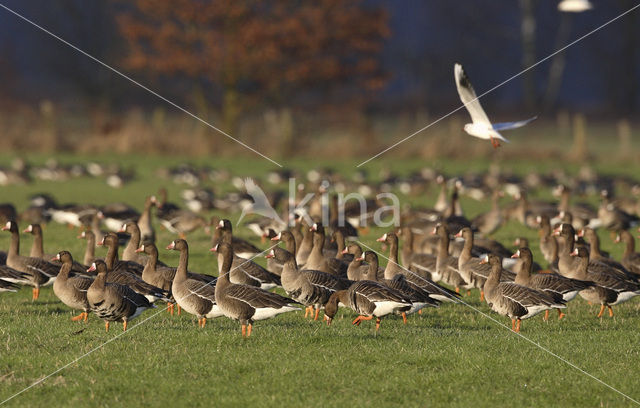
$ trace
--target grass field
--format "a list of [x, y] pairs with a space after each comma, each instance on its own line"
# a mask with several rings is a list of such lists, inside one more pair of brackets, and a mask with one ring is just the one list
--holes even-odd
[[[411, 317], [406, 326], [396, 317], [385, 318], [378, 336], [371, 321], [352, 328], [352, 312], [341, 310], [332, 326], [304, 320], [299, 312], [256, 323], [252, 337], [243, 341], [238, 324], [225, 318], [210, 320], [202, 331], [192, 315], [171, 316], [160, 307], [142, 314], [124, 335], [118, 323], [106, 334], [103, 323], [91, 314], [87, 324], [69, 321], [73, 312], [56, 299], [50, 287], [42, 290], [40, 300], [32, 303], [30, 288], [0, 295], [0, 401], [4, 401], [45, 376], [56, 372], [44, 381], [7, 402], [6, 406], [304, 406], [316, 407], [327, 406], [628, 406], [633, 402], [510, 331], [510, 320], [492, 313], [484, 302], [480, 304], [477, 291], [462, 299], [470, 305], [448, 304]], [[522, 335], [634, 399], [640, 399], [637, 383], [639, 371], [640, 305], [636, 299], [614, 308], [617, 316], [596, 319], [597, 308], [578, 298], [569, 305], [567, 319], [545, 322], [539, 317], [524, 321]], [[24, 186], [2, 186], [2, 202], [10, 201], [23, 210], [31, 192], [51, 191], [61, 202], [104, 203], [121, 200], [141, 208], [145, 196], [165, 183], [174, 202], [182, 187], [154, 177], [155, 167], [182, 162], [181, 158], [147, 158], [127, 156], [116, 159], [105, 156], [93, 159], [137, 166], [138, 179], [115, 191], [96, 179], [82, 178], [67, 182], [37, 182]], [[453, 174], [488, 168], [489, 162], [396, 162], [384, 159], [372, 162], [370, 172], [388, 166], [401, 174], [428, 164]], [[76, 232], [52, 223], [45, 229], [45, 253], [67, 248], [80, 260], [84, 247]], [[204, 231], [189, 235], [191, 270], [213, 274], [217, 269]], [[194, 162], [229, 169], [235, 174], [256, 176], [273, 166], [254, 158], [210, 162], [201, 157]], [[510, 222], [495, 235], [506, 244], [518, 236], [529, 237], [537, 253], [537, 233]], [[517, 173], [555, 168], [558, 163], [502, 162]], [[637, 174], [638, 166], [617, 164], [595, 167], [608, 173]], [[466, 199], [462, 203], [469, 216], [488, 209], [489, 204]], [[623, 248], [614, 245], [606, 232], [601, 233], [602, 246], [619, 260]], [[374, 248], [380, 248], [375, 240], [383, 231], [374, 229], [361, 240]], [[177, 253], [160, 249], [160, 258], [170, 264], [177, 264]], [[163, 249], [174, 237], [159, 228], [158, 247]], [[432, 205], [436, 191], [409, 200]], [[330, 164], [346, 173], [354, 170], [353, 161]], [[0, 233], [0, 249], [8, 249], [9, 233]], [[61, 155], [60, 162], [80, 162], [86, 158]], [[27, 253], [31, 241], [22, 234], [21, 253]], [[310, 164], [300, 160], [285, 164], [308, 169]], [[237, 234], [258, 241], [247, 230], [238, 229]], [[0, 164], [5, 165], [11, 156], [0, 156]], [[569, 165], [566, 169], [574, 173], [578, 167]], [[42, 162], [46, 157], [33, 157], [34, 162]], [[314, 162], [318, 167], [329, 162]]]

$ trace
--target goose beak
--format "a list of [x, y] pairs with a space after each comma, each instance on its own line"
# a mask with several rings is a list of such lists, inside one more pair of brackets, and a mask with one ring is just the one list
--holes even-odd
[[486, 256], [482, 258], [481, 257], [480, 264], [487, 264], [488, 262], [488, 257]]
[[344, 249], [343, 249], [341, 253], [344, 254], [348, 254], [348, 249], [346, 248]]
[[22, 233], [29, 233], [33, 231], [33, 229], [32, 225], [30, 225], [22, 231], [24, 232]]
[[87, 269], [87, 272], [92, 272], [96, 270], [96, 266], [95, 263], [91, 263], [93, 264]]
[[578, 249], [576, 248], [569, 254], [572, 256], [577, 256], [578, 254]]
[[437, 227], [434, 227], [432, 231], [431, 230], [431, 235], [436, 235], [437, 233]]
[[83, 232], [77, 236], [77, 239], [81, 239], [85, 238], [85, 233]]
[[458, 238], [462, 238], [462, 230], [458, 231], [458, 233], [456, 233], [454, 237]]
[[281, 240], [281, 233], [278, 233], [276, 236], [271, 238], [271, 241], [277, 241]]
[[264, 256], [266, 257], [264, 258], [274, 258], [275, 256], [274, 251], [272, 250]]
[[558, 227], [554, 229], [552, 233], [553, 236], [560, 236], [560, 231], [561, 227]]
[[362, 261], [365, 259], [363, 258], [365, 257], [361, 256], [354, 259], [354, 260], [358, 261]]
[[617, 234], [614, 240], [615, 243], [619, 243], [621, 240], [621, 238], [619, 234]]
[[7, 222], [2, 228], [2, 231], [5, 231], [10, 230], [11, 225], [11, 221]]
[[171, 250], [175, 248], [175, 241], [172, 241], [166, 248], [167, 250]]
[[141, 253], [144, 252], [144, 246], [142, 246], [138, 248], [134, 251], [137, 253]]
[[117, 232], [121, 233], [126, 232], [126, 224], [123, 224]]
[[54, 262], [52, 261], [56, 261], [60, 260], [59, 255], [57, 255], [53, 257], [49, 260], [51, 261]]
[[520, 252], [519, 250], [510, 257], [512, 258], [520, 258]]
[[105, 238], [104, 237], [95, 245], [100, 246], [104, 246], [104, 242]]
[[386, 241], [387, 237], [387, 236], [386, 232], [384, 235], [377, 239], [375, 240], [378, 242], [382, 242]]
[[577, 234], [578, 237], [583, 237], [585, 232], [585, 230], [584, 229], [580, 229]]
[[210, 252], [217, 252], [218, 249], [218, 245], [216, 245], [210, 249]]

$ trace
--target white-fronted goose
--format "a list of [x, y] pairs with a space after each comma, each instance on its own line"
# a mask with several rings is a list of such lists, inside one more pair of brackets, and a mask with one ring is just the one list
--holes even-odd
[[155, 196], [146, 196], [144, 207], [142, 213], [138, 219], [137, 224], [139, 228], [142, 242], [151, 243], [155, 243], [155, 230], [153, 226], [152, 221], [151, 208], [157, 206], [157, 200]]
[[[142, 237], [140, 229], [137, 223], [132, 221], [129, 221], [121, 226], [121, 227], [117, 232], [129, 234], [130, 238], [122, 253], [122, 260], [128, 262], [133, 262], [145, 266], [148, 258], [137, 251], [142, 241]], [[164, 262], [158, 261], [158, 264], [165, 266]]]
[[407, 320], [406, 316], [419, 311], [426, 306], [431, 306], [435, 307], [439, 305], [439, 301], [431, 298], [428, 293], [417, 286], [412, 285], [405, 277], [403, 273], [396, 273], [392, 270], [385, 269], [384, 278], [380, 280], [377, 279], [378, 263], [378, 257], [376, 253], [372, 251], [365, 251], [361, 258], [368, 263], [368, 274], [364, 276], [364, 280], [370, 280], [377, 281], [387, 286], [401, 294], [413, 304], [409, 307], [401, 307], [394, 312], [401, 315], [405, 324]]
[[593, 282], [593, 286], [580, 292], [580, 296], [586, 300], [593, 303], [599, 303], [601, 307], [597, 317], [601, 317], [606, 307], [609, 311], [609, 315], [613, 316], [612, 306], [626, 301], [635, 296], [640, 295], [640, 285], [636, 282], [621, 278], [617, 275], [607, 273], [595, 268], [589, 268], [589, 256], [585, 248], [579, 246], [570, 254], [578, 259], [577, 265], [572, 272], [571, 278], [576, 279]]
[[216, 284], [215, 293], [215, 300], [223, 314], [231, 319], [240, 321], [242, 328], [242, 335], [247, 337], [251, 335], [253, 321], [271, 318], [282, 313], [294, 311], [300, 309], [295, 305], [299, 302], [256, 287], [231, 283], [229, 273], [232, 267], [233, 257], [232, 247], [224, 242], [218, 245], [217, 250], [222, 256], [222, 265], [221, 272]]
[[111, 231], [99, 242], [98, 241], [97, 246], [107, 246], [107, 253], [104, 259], [110, 271], [118, 271], [122, 270], [127, 271], [137, 276], [141, 276], [144, 266], [138, 263], [132, 261], [118, 260], [118, 254], [119, 240], [117, 235]]
[[[141, 278], [142, 270], [138, 276], [137, 269], [142, 265], [129, 261], [117, 261], [117, 236], [113, 233], [109, 233], [103, 240], [102, 245], [108, 245], [108, 252], [104, 262], [109, 270], [108, 282], [118, 283], [129, 287], [136, 292], [146, 297], [151, 303], [158, 299], [169, 302], [167, 291], [146, 282]], [[135, 266], [135, 270], [130, 269]]]
[[622, 265], [630, 272], [640, 277], [640, 253], [635, 253], [635, 242], [634, 238], [630, 232], [625, 230], [621, 230], [616, 237], [616, 242], [624, 242], [625, 248], [622, 258]]
[[[42, 227], [38, 224], [30, 224], [22, 231], [25, 233], [30, 233], [34, 238], [30, 252], [30, 257], [39, 258], [49, 261], [59, 268], [62, 264], [56, 257], [56, 255], [49, 255], [44, 253], [43, 246], [43, 234]], [[71, 273], [82, 274], [86, 274], [87, 267], [89, 266], [81, 264], [73, 260]]]
[[[347, 279], [352, 280], [350, 281], [366, 280], [365, 278], [369, 272], [368, 264], [363, 264], [363, 260], [362, 256], [363, 252], [360, 246], [356, 243], [351, 242], [344, 251], [353, 256], [353, 260], [349, 264], [347, 270]], [[377, 281], [384, 278], [384, 269], [378, 266], [378, 270], [375, 279], [370, 278], [368, 279]]]
[[82, 231], [77, 238], [80, 239], [85, 239], [87, 242], [83, 259], [83, 263], [86, 265], [90, 265], [94, 262], [95, 258], [95, 251], [96, 241], [95, 234], [91, 231]]
[[516, 332], [520, 332], [521, 321], [531, 317], [547, 309], [556, 308], [562, 308], [566, 307], [564, 301], [555, 301], [552, 297], [545, 293], [511, 282], [500, 282], [502, 271], [503, 271], [501, 259], [497, 255], [489, 254], [483, 260], [491, 265], [492, 270], [484, 286], [485, 299], [492, 309], [498, 313], [510, 317], [512, 321], [512, 330]]
[[11, 232], [11, 240], [9, 250], [7, 256], [7, 266], [29, 275], [29, 285], [34, 286], [32, 298], [34, 300], [38, 299], [41, 286], [52, 285], [60, 269], [55, 265], [40, 258], [26, 257], [19, 255], [19, 235], [17, 222], [12, 221], [8, 221], [2, 229]]
[[353, 310], [359, 315], [351, 324], [359, 326], [363, 320], [370, 320], [376, 317], [376, 333], [379, 329], [382, 317], [392, 313], [399, 308], [412, 307], [412, 303], [396, 291], [380, 283], [368, 280], [363, 280], [353, 283], [348, 289], [337, 291], [331, 295], [325, 307], [325, 314], [329, 326], [337, 312], [339, 303]]
[[[295, 257], [296, 249], [296, 244], [295, 239], [291, 231], [287, 230], [284, 230], [272, 237], [270, 241], [281, 241], [285, 243], [285, 249]], [[283, 263], [279, 261], [277, 257], [269, 257], [267, 261], [267, 270], [279, 276], [281, 276], [283, 268]]]
[[[542, 273], [532, 274], [533, 270], [532, 268], [533, 258], [531, 251], [528, 247], [523, 247], [518, 249], [512, 257], [521, 259], [522, 266], [515, 279], [515, 283], [547, 293], [557, 302], [562, 300], [568, 302], [576, 297], [579, 292], [594, 285], [590, 282], [568, 278], [555, 273]], [[558, 318], [561, 319], [566, 315], [558, 308]], [[545, 320], [548, 320], [548, 309], [545, 312]]]
[[93, 263], [89, 269], [91, 271], [97, 271], [97, 276], [87, 291], [87, 298], [90, 308], [97, 316], [105, 321], [105, 330], [109, 331], [109, 325], [111, 321], [123, 321], [123, 330], [126, 331], [128, 322], [136, 317], [146, 309], [155, 307], [148, 301], [146, 297], [138, 293], [129, 287], [118, 283], [108, 282], [107, 279], [109, 272], [104, 261], [98, 260]]
[[54, 294], [66, 305], [73, 309], [82, 311], [79, 315], [71, 318], [72, 321], [82, 320], [87, 321], [88, 315], [90, 308], [87, 298], [87, 292], [94, 279], [82, 276], [70, 276], [73, 265], [73, 259], [71, 254], [67, 251], [60, 251], [55, 258], [61, 263], [61, 267], [57, 277], [53, 285]]
[[305, 319], [310, 309], [315, 311], [314, 321], [318, 319], [319, 310], [324, 307], [330, 296], [336, 291], [348, 288], [351, 282], [339, 278], [334, 275], [315, 270], [299, 270], [292, 253], [279, 247], [274, 247], [267, 255], [268, 258], [276, 259], [283, 264], [282, 275], [281, 274], [282, 286], [288, 296], [307, 307], [305, 314]]
[[[467, 285], [458, 270], [458, 258], [449, 255], [449, 230], [446, 224], [439, 223], [434, 229], [433, 234], [438, 235], [440, 239], [439, 249], [437, 257], [435, 274], [431, 273], [434, 281], [441, 281], [455, 288], [458, 293], [460, 287]], [[474, 287], [469, 285], [468, 289]]]
[[227, 234], [231, 236], [231, 244], [235, 255], [242, 258], [248, 259], [261, 253], [262, 251], [254, 245], [243, 239], [234, 236], [231, 222], [227, 219], [222, 219], [215, 222], [216, 228], [214, 228], [212, 236], [211, 247], [213, 247], [219, 243], [223, 235]]
[[[517, 249], [524, 248], [529, 248], [529, 240], [524, 237], [517, 237], [514, 241], [514, 245]], [[510, 267], [511, 271], [517, 275], [522, 267], [523, 263], [523, 259], [511, 256], [511, 259], [515, 259], [516, 262]], [[536, 262], [532, 261], [531, 266], [532, 272], [537, 272], [542, 270], [542, 267]], [[503, 268], [505, 265], [505, 261], [503, 258]]]
[[319, 223], [314, 223], [310, 229], [313, 233], [313, 247], [303, 268], [305, 269], [318, 270], [324, 272], [333, 274], [337, 276], [346, 276], [348, 265], [348, 263], [336, 258], [336, 253], [331, 250], [325, 251], [324, 247], [326, 239], [324, 226]]
[[[280, 285], [280, 278], [276, 275], [270, 272], [250, 259], [241, 258], [232, 253], [233, 261], [230, 274], [230, 279], [232, 283], [248, 285], [259, 287], [266, 290]], [[232, 239], [231, 231], [226, 229], [220, 225], [226, 224], [227, 220], [222, 220], [217, 228], [223, 229], [221, 242], [231, 245]], [[224, 260], [222, 254], [218, 253], [217, 262], [218, 260], [218, 273], [221, 274]], [[215, 245], [210, 251], [214, 252]]]
[[[470, 228], [464, 228], [456, 234], [456, 237], [464, 239], [464, 245], [462, 250], [458, 259], [458, 270], [461, 276], [467, 285], [480, 289], [480, 301], [484, 301], [484, 286], [491, 272], [491, 266], [484, 262], [479, 258], [473, 257], [471, 252], [474, 242], [474, 234]], [[515, 275], [508, 271], [501, 272], [501, 281], [513, 281]]]
[[215, 318], [224, 315], [216, 303], [215, 294], [216, 281], [204, 282], [189, 276], [188, 269], [188, 243], [184, 240], [180, 239], [171, 242], [167, 247], [167, 249], [180, 251], [180, 257], [178, 266], [171, 284], [171, 291], [175, 300], [181, 308], [189, 313], [197, 316], [199, 327], [204, 328], [207, 318]]

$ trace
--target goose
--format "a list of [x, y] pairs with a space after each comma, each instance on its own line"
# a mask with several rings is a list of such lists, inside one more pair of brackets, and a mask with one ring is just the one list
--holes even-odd
[[622, 258], [622, 265], [630, 272], [640, 277], [640, 253], [635, 253], [635, 242], [634, 238], [630, 232], [625, 230], [622, 230], [617, 234], [615, 239], [616, 243], [620, 242], [624, 242], [625, 248]]
[[71, 254], [67, 251], [60, 251], [54, 259], [61, 263], [61, 267], [57, 277], [53, 285], [53, 291], [56, 297], [66, 305], [73, 309], [82, 311], [80, 314], [71, 318], [72, 322], [82, 320], [87, 321], [90, 308], [87, 298], [87, 292], [93, 281], [93, 279], [79, 275], [75, 276], [70, 276], [73, 266], [73, 259]]
[[306, 225], [306, 223], [302, 216], [297, 221], [297, 225], [299, 225], [302, 230], [302, 239], [299, 245], [297, 245], [296, 261], [298, 265], [305, 265], [310, 255], [311, 251], [313, 247], [313, 237], [314, 235], [310, 225]]
[[571, 252], [571, 256], [576, 257], [578, 260], [576, 267], [572, 272], [571, 278], [594, 282], [593, 286], [580, 292], [580, 296], [586, 300], [593, 303], [599, 303], [601, 307], [597, 317], [600, 318], [603, 314], [606, 307], [613, 318], [613, 311], [612, 306], [622, 303], [640, 294], [640, 285], [636, 282], [624, 279], [617, 275], [607, 273], [600, 269], [593, 268], [589, 268], [589, 256], [587, 250], [582, 247], [577, 247]]
[[[562, 301], [568, 302], [575, 298], [580, 291], [587, 289], [594, 285], [590, 282], [575, 279], [571, 279], [555, 273], [542, 273], [532, 274], [533, 270], [532, 266], [533, 258], [531, 251], [528, 247], [523, 247], [518, 249], [512, 257], [522, 259], [522, 266], [515, 279], [515, 283], [523, 286], [542, 291], [552, 296], [555, 301]], [[558, 319], [561, 319], [566, 315], [558, 308]], [[548, 320], [548, 314], [549, 310], [546, 310], [544, 320]]]
[[[464, 245], [462, 250], [458, 259], [458, 268], [460, 275], [468, 286], [474, 287], [480, 289], [480, 301], [484, 301], [484, 286], [491, 272], [491, 266], [484, 262], [479, 258], [473, 257], [471, 252], [474, 242], [474, 236], [473, 232], [470, 228], [466, 227], [458, 232], [455, 237], [464, 239]], [[501, 281], [514, 281], [515, 275], [508, 271], [503, 271], [501, 275]]]
[[310, 229], [313, 233], [313, 247], [305, 264], [304, 265], [304, 269], [320, 270], [320, 271], [333, 274], [337, 276], [345, 276], [348, 265], [347, 263], [335, 258], [336, 253], [329, 251], [325, 251], [324, 248], [326, 239], [324, 226], [320, 223], [314, 223]]
[[539, 244], [540, 250], [544, 258], [550, 265], [558, 263], [558, 244], [554, 235], [553, 237], [549, 218], [545, 215], [540, 215], [535, 219], [539, 226], [538, 234], [540, 239]]
[[[523, 237], [517, 237], [514, 241], [513, 245], [518, 249], [523, 248], [528, 248], [530, 247], [528, 238]], [[517, 275], [522, 267], [524, 261], [520, 258], [517, 258], [510, 255], [510, 260], [515, 259], [516, 262], [512, 264], [510, 268], [513, 273]], [[538, 272], [542, 270], [542, 267], [536, 262], [532, 260], [531, 267], [533, 272]], [[505, 259], [503, 259], [503, 266], [505, 266]]]
[[105, 321], [105, 330], [108, 331], [110, 322], [115, 321], [123, 321], [123, 330], [126, 331], [128, 322], [141, 314], [144, 310], [155, 307], [146, 298], [129, 287], [121, 284], [107, 281], [107, 275], [110, 273], [105, 262], [97, 259], [90, 267], [88, 271], [96, 271], [97, 275], [94, 281], [89, 287], [87, 291], [87, 299], [91, 311]]
[[211, 248], [219, 243], [221, 238], [225, 234], [231, 235], [231, 244], [234, 250], [234, 254], [242, 258], [248, 259], [261, 253], [262, 251], [254, 245], [243, 239], [237, 237], [233, 235], [232, 224], [228, 219], [217, 220], [218, 217], [212, 217], [212, 221], [216, 220], [216, 227], [213, 232], [211, 244]]
[[[283, 230], [270, 239], [273, 241], [282, 241], [285, 245], [285, 249], [295, 257], [296, 249], [296, 244], [294, 236], [291, 231], [287, 230]], [[269, 257], [267, 261], [267, 270], [279, 276], [281, 276], [283, 268], [283, 263], [279, 261], [279, 258], [275, 257]]]
[[217, 245], [216, 251], [222, 255], [222, 263], [221, 272], [218, 278], [215, 289], [215, 300], [223, 314], [230, 319], [237, 320], [242, 324], [242, 337], [250, 337], [252, 330], [253, 321], [267, 319], [283, 313], [300, 310], [295, 300], [252, 286], [231, 283], [229, 277], [233, 259], [233, 251], [230, 245], [224, 242]]
[[352, 324], [358, 326], [365, 320], [370, 320], [376, 317], [376, 332], [380, 329], [381, 318], [392, 313], [399, 308], [412, 307], [411, 302], [398, 292], [380, 283], [368, 280], [362, 280], [354, 283], [347, 289], [337, 291], [330, 296], [325, 308], [325, 315], [327, 319], [327, 324], [330, 325], [337, 312], [339, 303], [359, 314], [357, 318], [353, 320]]
[[[62, 263], [57, 259], [55, 255], [50, 255], [44, 254], [43, 245], [43, 234], [41, 224], [30, 224], [22, 231], [25, 233], [29, 233], [33, 235], [34, 239], [30, 252], [30, 257], [43, 259], [55, 264], [58, 268], [62, 266]], [[86, 274], [87, 266], [73, 260], [71, 273], [82, 274]]]
[[6, 263], [8, 266], [29, 276], [29, 285], [34, 286], [32, 293], [32, 300], [37, 300], [39, 296], [40, 287], [50, 285], [54, 282], [59, 270], [57, 266], [40, 258], [27, 257], [19, 255], [19, 246], [20, 242], [17, 222], [12, 221], [8, 221], [1, 230], [11, 232], [11, 240]]
[[[356, 243], [352, 242], [343, 251], [353, 256], [352, 260], [349, 264], [347, 270], [347, 279], [352, 281], [365, 280], [365, 276], [369, 273], [369, 268], [367, 264], [363, 264], [363, 260], [362, 256], [363, 252], [360, 246]], [[370, 278], [368, 279], [377, 281], [384, 278], [384, 269], [378, 266], [377, 273], [375, 279]]]
[[[117, 261], [117, 236], [113, 233], [109, 233], [103, 240], [102, 245], [108, 245], [108, 252], [104, 261], [109, 271], [108, 282], [118, 283], [129, 287], [136, 292], [146, 297], [151, 302], [158, 300], [162, 300], [168, 302], [170, 301], [167, 291], [146, 282], [141, 278], [142, 271], [138, 274], [137, 270], [141, 265], [128, 261]], [[135, 266], [135, 270], [130, 269]]]
[[283, 265], [281, 278], [282, 282], [282, 286], [288, 296], [307, 307], [305, 314], [305, 319], [309, 311], [315, 311], [314, 321], [318, 319], [319, 310], [324, 307], [329, 298], [335, 291], [345, 289], [349, 286], [350, 282], [327, 273], [315, 270], [300, 270], [295, 261], [295, 256], [287, 250], [279, 247], [274, 247], [266, 256], [270, 259], [275, 259]]
[[409, 307], [401, 307], [394, 312], [401, 315], [405, 324], [407, 321], [407, 315], [420, 311], [424, 307], [430, 306], [437, 307], [440, 302], [431, 298], [429, 293], [414, 285], [407, 281], [404, 275], [400, 273], [394, 273], [394, 271], [385, 269], [384, 278], [380, 280], [377, 279], [378, 261], [378, 257], [376, 253], [368, 250], [358, 259], [368, 262], [368, 273], [363, 279], [377, 281], [385, 285], [403, 295], [403, 296], [413, 304]]
[[[260, 287], [267, 290], [281, 285], [280, 278], [276, 275], [270, 272], [250, 259], [241, 258], [233, 253], [233, 261], [230, 274], [230, 278], [233, 283], [243, 284]], [[231, 245], [232, 237], [229, 220], [222, 220], [217, 228], [222, 229], [222, 242]], [[222, 254], [218, 254], [218, 274], [222, 273], [223, 258]], [[217, 247], [215, 246], [210, 249], [214, 253], [213, 249]]]
[[[130, 235], [130, 238], [122, 254], [122, 260], [126, 262], [134, 262], [143, 266], [146, 265], [148, 258], [137, 251], [143, 241], [141, 231], [137, 223], [132, 221], [124, 223], [118, 231], [120, 233], [125, 233]], [[166, 266], [163, 262], [157, 261], [158, 265]], [[135, 270], [138, 270], [137, 266]]]
[[501, 260], [497, 255], [489, 254], [483, 260], [491, 265], [492, 270], [484, 286], [485, 299], [492, 309], [498, 313], [510, 317], [512, 321], [512, 330], [517, 333], [520, 333], [521, 321], [536, 315], [544, 310], [555, 308], [562, 308], [566, 307], [564, 300], [557, 301], [547, 294], [512, 282], [500, 282], [501, 275], [503, 270]]
[[441, 281], [455, 288], [458, 294], [460, 286], [466, 285], [470, 288], [473, 287], [465, 283], [458, 270], [458, 258], [449, 255], [449, 230], [446, 224], [438, 223], [431, 234], [439, 236], [440, 240], [439, 249], [437, 257], [435, 274], [433, 274], [433, 281]]
[[198, 317], [198, 324], [200, 328], [204, 328], [206, 323], [206, 318], [216, 318], [222, 316], [223, 312], [217, 304], [215, 292], [216, 280], [208, 282], [195, 278], [188, 273], [188, 263], [189, 251], [187, 242], [182, 239], [178, 239], [171, 242], [167, 247], [168, 250], [175, 250], [180, 251], [180, 256], [179, 263], [171, 283], [171, 292], [179, 307], [185, 310], [185, 311]]
[[94, 262], [95, 258], [95, 254], [96, 238], [94, 232], [90, 231], [82, 231], [77, 238], [86, 240], [87, 242], [83, 259], [83, 263], [86, 265], [90, 265]]
[[578, 237], [584, 237], [589, 243], [589, 257], [590, 261], [602, 263], [612, 268], [614, 268], [622, 272], [627, 275], [631, 273], [620, 263], [609, 257], [609, 253], [604, 253], [600, 248], [600, 241], [596, 232], [592, 229], [588, 227], [585, 227], [578, 232]]
[[138, 219], [137, 224], [139, 228], [142, 242], [146, 242], [155, 243], [156, 236], [155, 235], [155, 230], [152, 223], [151, 209], [157, 205], [157, 200], [155, 196], [146, 196], [144, 207], [142, 213]]

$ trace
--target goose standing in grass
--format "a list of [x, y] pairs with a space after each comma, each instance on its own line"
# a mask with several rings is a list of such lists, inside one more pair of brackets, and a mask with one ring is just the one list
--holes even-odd
[[222, 255], [222, 268], [215, 287], [215, 300], [223, 314], [229, 318], [240, 322], [242, 326], [242, 336], [248, 338], [251, 334], [253, 322], [257, 320], [262, 320], [274, 317], [279, 314], [299, 310], [298, 302], [277, 294], [256, 287], [232, 283], [229, 278], [230, 271], [232, 267], [233, 257], [232, 247], [228, 244], [223, 242], [213, 249]]
[[87, 292], [94, 279], [82, 276], [70, 276], [73, 265], [73, 259], [71, 254], [67, 251], [61, 251], [56, 255], [55, 259], [61, 263], [61, 267], [57, 277], [53, 285], [54, 294], [66, 305], [73, 309], [82, 311], [79, 315], [71, 318], [72, 321], [82, 320], [87, 321], [88, 315], [90, 308], [87, 298]]
[[357, 313], [358, 317], [351, 324], [359, 326], [362, 321], [376, 319], [376, 332], [380, 329], [381, 318], [395, 311], [400, 308], [411, 307], [412, 302], [396, 291], [380, 283], [368, 280], [364, 280], [353, 283], [348, 289], [337, 291], [331, 295], [325, 307], [325, 315], [327, 318], [327, 324], [330, 325], [337, 312], [339, 304], [351, 309]]
[[366, 251], [358, 260], [365, 260], [368, 265], [368, 272], [364, 279], [367, 280], [377, 281], [396, 291], [405, 297], [405, 299], [410, 301], [412, 305], [399, 308], [393, 313], [401, 315], [405, 324], [407, 321], [407, 315], [412, 314], [419, 311], [423, 308], [427, 306], [437, 307], [440, 302], [431, 298], [429, 293], [416, 286], [412, 285], [402, 273], [394, 273], [394, 271], [385, 269], [384, 278], [379, 280], [377, 279], [378, 263], [378, 257], [376, 253], [372, 251]]
[[183, 309], [189, 313], [198, 316], [198, 326], [204, 329], [207, 318], [215, 318], [224, 315], [216, 302], [215, 293], [216, 281], [207, 282], [191, 277], [188, 272], [188, 263], [189, 251], [187, 241], [180, 239], [171, 242], [166, 249], [180, 251], [180, 256], [179, 263], [171, 284], [171, 292], [179, 307]]
[[640, 285], [636, 282], [625, 279], [615, 274], [606, 273], [604, 270], [596, 268], [589, 268], [589, 255], [586, 249], [582, 247], [577, 247], [570, 255], [577, 258], [577, 263], [573, 269], [571, 278], [593, 282], [593, 286], [580, 292], [581, 297], [590, 302], [598, 304], [599, 303], [601, 307], [597, 317], [601, 317], [606, 307], [613, 318], [613, 311], [612, 306], [622, 303], [636, 296], [640, 295]]
[[211, 248], [221, 242], [222, 236], [228, 232], [231, 236], [231, 244], [234, 250], [234, 254], [242, 258], [248, 259], [261, 253], [261, 250], [254, 245], [243, 239], [237, 237], [233, 235], [232, 225], [229, 220], [221, 220], [214, 216], [211, 220], [212, 225], [216, 226], [213, 230], [211, 244]]
[[17, 222], [12, 221], [8, 221], [1, 230], [11, 232], [11, 240], [6, 262], [8, 266], [29, 276], [29, 285], [33, 286], [32, 300], [37, 300], [39, 296], [41, 286], [45, 286], [53, 284], [60, 269], [55, 265], [40, 258], [28, 257], [19, 255], [19, 246], [20, 242]]
[[512, 282], [500, 282], [501, 275], [503, 270], [501, 260], [497, 255], [490, 254], [482, 260], [491, 264], [492, 270], [484, 286], [485, 299], [492, 309], [498, 313], [510, 317], [512, 321], [512, 330], [520, 333], [521, 321], [534, 316], [542, 311], [553, 308], [562, 308], [566, 307], [564, 300], [557, 301], [547, 294]]
[[536, 117], [516, 122], [509, 122], [492, 124], [484, 111], [467, 75], [460, 64], [455, 64], [454, 69], [455, 79], [457, 88], [460, 98], [471, 117], [473, 123], [467, 124], [464, 127], [465, 132], [472, 136], [484, 139], [489, 139], [493, 147], [496, 148], [500, 146], [499, 141], [509, 142], [498, 131], [513, 129], [521, 127], [536, 119]]
[[94, 281], [89, 287], [87, 291], [87, 298], [91, 311], [105, 321], [105, 329], [107, 332], [111, 321], [123, 321], [123, 330], [126, 331], [128, 322], [141, 314], [144, 310], [155, 307], [148, 301], [146, 297], [136, 292], [128, 286], [116, 283], [107, 282], [108, 269], [105, 261], [97, 260], [90, 266], [89, 271], [96, 271], [97, 275]]
[[[568, 278], [555, 273], [542, 273], [532, 274], [533, 255], [528, 247], [522, 247], [511, 257], [521, 259], [522, 263], [514, 282], [517, 284], [548, 293], [557, 302], [562, 300], [568, 302], [575, 298], [578, 293], [593, 286], [591, 282]], [[561, 319], [566, 315], [558, 308], [558, 318]], [[544, 320], [548, 319], [549, 310], [546, 310]]]
[[151, 209], [157, 205], [157, 200], [155, 196], [148, 196], [145, 200], [143, 211], [137, 221], [137, 224], [139, 228], [142, 242], [155, 243], [155, 230], [153, 226], [152, 221]]
[[288, 296], [306, 306], [305, 319], [310, 312], [315, 321], [318, 319], [319, 311], [326, 303], [331, 295], [338, 290], [346, 289], [350, 283], [348, 280], [338, 278], [334, 275], [315, 270], [299, 270], [295, 260], [295, 256], [290, 252], [282, 248], [275, 247], [267, 254], [267, 258], [274, 258], [283, 265], [281, 278], [282, 282], [282, 286]]

